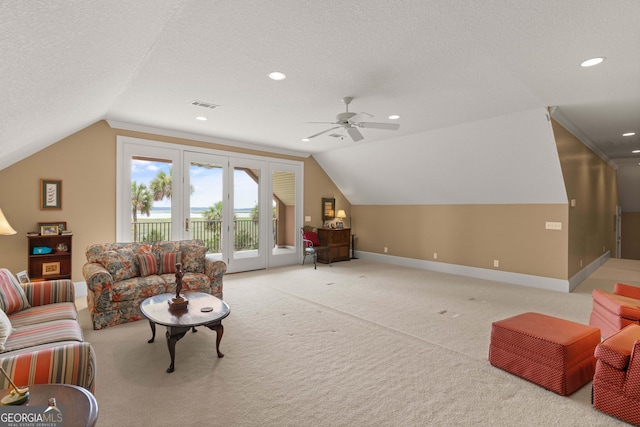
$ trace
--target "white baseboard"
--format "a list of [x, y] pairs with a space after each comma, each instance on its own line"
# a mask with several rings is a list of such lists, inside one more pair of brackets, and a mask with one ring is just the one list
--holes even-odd
[[414, 259], [367, 252], [357, 251], [357, 257], [374, 261], [415, 268], [489, 280], [529, 287], [564, 292], [569, 292], [591, 273], [588, 273], [578, 282], [574, 284], [573, 281], [561, 279], [538, 276], [488, 269], [451, 264], [446, 263]]
[[82, 282], [74, 282], [75, 294], [76, 298], [80, 297], [85, 296], [87, 295], [87, 291], [86, 282], [84, 281]]
[[570, 289], [571, 290], [575, 289], [578, 285], [602, 265], [610, 258], [610, 251], [608, 251], [591, 263], [569, 279]]

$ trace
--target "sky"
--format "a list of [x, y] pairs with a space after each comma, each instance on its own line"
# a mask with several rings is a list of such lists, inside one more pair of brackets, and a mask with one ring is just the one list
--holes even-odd
[[[191, 165], [190, 170], [190, 180], [194, 191], [191, 195], [191, 207], [210, 207], [222, 199], [222, 168], [206, 168]], [[234, 185], [236, 189], [234, 195], [235, 209], [252, 208], [258, 203], [258, 187], [254, 180], [243, 171], [234, 171]], [[131, 179], [139, 184], [144, 183], [148, 187], [159, 171], [163, 171], [168, 175], [171, 164], [163, 162], [132, 159]], [[170, 200], [165, 200], [154, 202], [154, 207], [170, 207]]]

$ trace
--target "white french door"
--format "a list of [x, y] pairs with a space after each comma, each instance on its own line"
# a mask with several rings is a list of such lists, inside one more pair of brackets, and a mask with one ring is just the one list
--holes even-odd
[[[176, 202], [182, 199], [182, 186], [172, 186], [171, 182], [181, 182], [180, 152], [174, 149], [142, 144], [119, 144], [117, 168], [117, 190], [118, 195], [116, 205], [116, 238], [118, 242], [167, 240], [179, 240], [183, 238], [181, 205]], [[154, 186], [158, 184], [154, 195]]]
[[228, 157], [224, 156], [195, 152], [185, 151], [183, 165], [184, 177], [182, 189], [184, 195], [182, 212], [184, 218], [182, 231], [184, 239], [199, 239], [205, 242], [212, 257], [219, 260], [227, 260], [226, 242], [230, 239], [228, 233], [228, 220], [230, 213], [228, 209], [228, 176]]
[[267, 248], [270, 240], [268, 233], [271, 208], [267, 191], [265, 174], [266, 162], [254, 159], [230, 158], [229, 167], [229, 204], [232, 209], [228, 231], [233, 237], [233, 241], [228, 241], [229, 247], [228, 270], [232, 272], [253, 270], [266, 268], [267, 258]]
[[211, 150], [118, 136], [117, 242], [140, 241], [202, 239], [209, 248], [208, 256], [225, 261], [229, 273], [298, 263], [300, 258], [298, 231], [302, 223], [302, 162], [297, 162]]
[[270, 225], [269, 237], [270, 249], [268, 259], [269, 266], [277, 266], [290, 265], [299, 262], [302, 251], [299, 246], [303, 242], [300, 242], [300, 230], [302, 226], [299, 213], [302, 209], [302, 173], [298, 165], [273, 161], [269, 163], [269, 193], [271, 197], [273, 216]]

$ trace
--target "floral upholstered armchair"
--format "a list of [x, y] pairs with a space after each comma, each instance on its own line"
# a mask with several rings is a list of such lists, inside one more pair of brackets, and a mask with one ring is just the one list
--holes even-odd
[[222, 280], [228, 266], [222, 261], [214, 260], [207, 256], [207, 248], [202, 240], [186, 240], [182, 241], [162, 241], [151, 244], [138, 242], [92, 244], [86, 250], [87, 263], [82, 267], [88, 290], [87, 301], [94, 329], [99, 329], [144, 318], [139, 308], [142, 301], [150, 296], [175, 291], [175, 263], [181, 263], [185, 273], [182, 279], [183, 290], [209, 293], [222, 299]]

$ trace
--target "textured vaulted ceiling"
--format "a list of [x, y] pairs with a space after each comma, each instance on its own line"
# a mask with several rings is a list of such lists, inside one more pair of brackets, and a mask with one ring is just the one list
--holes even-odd
[[[640, 2], [633, 0], [494, 1], [450, 0], [373, 0], [365, 2], [299, 0], [249, 1], [197, 0], [90, 0], [57, 2], [34, 0], [0, 3], [0, 120], [0, 169], [7, 166], [99, 120], [106, 119], [115, 126], [139, 126], [220, 139], [277, 152], [315, 154], [324, 168], [330, 159], [344, 157], [350, 169], [326, 168], [343, 188], [367, 172], [359, 161], [371, 143], [389, 160], [384, 144], [410, 147], [432, 140], [428, 155], [438, 157], [439, 130], [448, 129], [466, 139], [477, 131], [467, 123], [491, 123], [495, 118], [556, 106], [555, 114], [597, 151], [611, 159], [628, 158], [632, 148], [640, 143]], [[323, 135], [304, 143], [301, 139], [329, 127], [311, 121], [333, 121], [336, 114], [345, 110], [340, 98], [353, 95], [351, 111], [373, 114], [373, 121], [388, 122], [389, 114], [400, 114], [400, 131], [361, 129], [366, 139], [357, 143]], [[507, 163], [518, 157], [500, 144], [486, 147], [499, 153], [473, 148], [478, 160], [489, 161], [497, 155]], [[602, 65], [584, 70], [578, 63], [595, 55], [608, 57]], [[278, 82], [267, 79], [267, 74], [275, 69], [287, 73], [288, 79]], [[215, 111], [191, 105], [194, 100], [221, 105]], [[637, 131], [636, 137], [622, 138], [622, 132]], [[449, 143], [464, 149], [463, 140]], [[207, 116], [207, 121], [194, 120], [197, 115]], [[558, 200], [553, 190], [547, 200]], [[359, 187], [345, 193], [363, 193]], [[478, 142], [491, 141], [490, 134]]]

